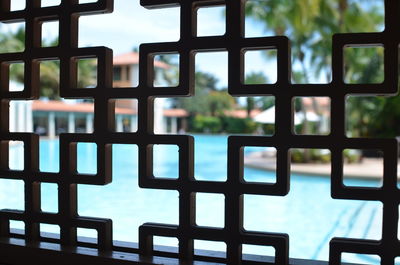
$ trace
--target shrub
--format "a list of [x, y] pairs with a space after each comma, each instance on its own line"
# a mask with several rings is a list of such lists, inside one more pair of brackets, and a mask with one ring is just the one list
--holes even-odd
[[331, 161], [331, 157], [329, 152], [322, 152], [322, 150], [316, 149], [308, 149], [309, 155], [309, 161], [306, 161], [306, 158], [304, 153], [305, 149], [292, 149], [291, 152], [291, 162], [296, 163], [304, 163], [308, 162], [319, 163], [328, 163]]
[[191, 126], [194, 132], [207, 133], [216, 133], [221, 132], [222, 126], [220, 118], [216, 117], [199, 115], [196, 115], [192, 121], [192, 122]]
[[243, 118], [227, 117], [222, 117], [224, 131], [228, 133], [254, 133], [257, 129], [258, 125], [252, 120], [248, 118], [242, 119]]
[[343, 156], [345, 164], [346, 163], [357, 163], [361, 162], [361, 157], [362, 159], [361, 153], [357, 152], [354, 152], [354, 150], [346, 149], [343, 152]]
[[273, 135], [275, 131], [275, 125], [273, 124], [262, 124], [261, 127], [263, 131], [264, 134], [267, 135]]
[[304, 156], [302, 151], [298, 149], [293, 149], [290, 154], [291, 156], [291, 162], [296, 163], [303, 163], [304, 161]]

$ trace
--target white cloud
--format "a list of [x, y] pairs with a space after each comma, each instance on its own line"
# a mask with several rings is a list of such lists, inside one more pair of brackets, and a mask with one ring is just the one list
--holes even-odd
[[134, 46], [138, 46], [140, 43], [173, 41], [179, 40], [179, 8], [174, 8], [159, 10], [148, 10], [139, 5], [139, 1], [120, 0], [115, 2], [114, 12], [112, 14], [88, 16], [80, 18], [80, 46], [94, 45], [98, 46], [107, 46], [114, 49], [115, 54], [130, 51]]
[[[80, 31], [79, 38], [81, 47], [90, 46], [106, 46], [113, 49], [115, 54], [131, 51], [133, 47], [137, 47], [140, 43], [163, 42], [178, 41], [180, 32], [180, 8], [155, 9], [149, 10], [139, 5], [139, 1], [125, 0], [116, 0], [113, 14], [86, 16], [80, 18]], [[227, 87], [227, 53], [220, 52], [218, 53], [200, 53], [196, 58], [196, 70], [212, 73], [220, 80], [219, 87]], [[199, 23], [198, 27], [201, 35], [219, 35], [223, 34], [225, 30], [221, 31], [221, 27], [225, 29], [225, 22], [223, 8], [208, 8], [199, 12]], [[262, 71], [276, 75], [276, 72], [270, 72], [272, 67], [262, 58], [256, 56], [253, 63], [248, 70], [253, 71]], [[251, 37], [263, 35], [261, 27], [255, 27], [253, 22], [247, 21], [246, 26], [246, 31]]]
[[221, 6], [216, 7], [208, 8], [200, 8], [198, 11], [198, 25], [197, 23], [198, 36], [222, 35], [226, 32], [225, 17], [224, 12], [225, 8]]

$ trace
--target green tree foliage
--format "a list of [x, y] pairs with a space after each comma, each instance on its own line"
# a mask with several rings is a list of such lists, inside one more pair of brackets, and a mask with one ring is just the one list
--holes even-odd
[[192, 123], [192, 129], [194, 132], [205, 133], [218, 133], [220, 132], [222, 128], [222, 124], [220, 118], [216, 117], [209, 116], [205, 116], [200, 114], [198, 114], [193, 118]]
[[226, 116], [221, 118], [223, 126], [223, 130], [227, 133], [232, 133], [236, 134], [245, 133], [253, 133], [257, 130], [258, 124], [253, 121], [252, 119], [248, 118], [242, 119], [244, 118], [226, 117]]
[[[247, 15], [264, 25], [266, 31], [276, 35], [286, 35], [290, 38], [292, 45], [292, 64], [294, 69], [292, 73], [292, 80], [296, 83], [309, 83], [312, 77], [317, 80], [324, 77], [326, 81], [331, 81], [331, 73], [332, 35], [336, 33], [359, 32], [376, 32], [382, 29], [383, 15], [383, 1], [379, 0], [364, 1], [342, 0], [306, 0], [302, 1], [282, 0], [250, 0], [246, 6]], [[394, 124], [399, 120], [400, 114], [400, 105], [396, 105], [398, 98], [378, 98], [352, 97], [348, 99], [347, 110], [347, 126], [351, 131], [351, 135], [363, 137], [372, 136], [392, 136], [400, 134], [400, 128]], [[344, 70], [346, 83], [378, 83], [383, 81], [383, 49], [353, 48], [345, 48], [345, 61]], [[303, 112], [305, 107], [300, 103], [299, 107]]]
[[215, 91], [217, 90], [217, 86], [218, 80], [215, 76], [209, 73], [198, 71], [195, 74], [195, 84], [196, 92], [199, 90], [207, 89], [210, 90]]
[[[372, 127], [371, 124], [373, 124], [374, 136], [387, 137], [394, 137], [400, 135], [400, 97], [398, 96], [381, 100], [385, 102], [380, 102], [381, 109], [378, 113], [380, 117], [373, 120], [368, 128]], [[377, 117], [377, 113], [370, 116], [373, 117]]]
[[20, 28], [14, 33], [10, 31], [6, 31], [2, 28], [0, 26], [0, 53], [20, 52], [24, 50], [25, 46], [25, 32], [24, 28]]
[[40, 95], [41, 97], [45, 97], [54, 100], [56, 100], [60, 98], [59, 93], [59, 84], [60, 68], [59, 61], [46, 61], [40, 63]]
[[[268, 82], [268, 78], [261, 72], [253, 72], [249, 74], [248, 74], [245, 79], [245, 84], [250, 84], [248, 85], [257, 84], [265, 84]], [[255, 108], [257, 103], [255, 98], [253, 97], [246, 97], [246, 104], [247, 118], [250, 118], [251, 116], [251, 111]]]
[[264, 84], [268, 83], [268, 78], [263, 74], [265, 73], [259, 72], [251, 72], [251, 73], [247, 75], [246, 74], [245, 83], [250, 85], [253, 84]]
[[[59, 99], [59, 88], [60, 68], [59, 61], [44, 61], [35, 63], [39, 64], [40, 72], [40, 96], [52, 99]], [[14, 32], [9, 31], [7, 32], [0, 28], [0, 53], [21, 52], [25, 49], [25, 28], [20, 28]], [[78, 64], [78, 87], [84, 88], [96, 83], [97, 73], [96, 69], [97, 67], [95, 58], [92, 60], [81, 60]], [[10, 79], [19, 83], [24, 83], [24, 68], [23, 64], [17, 64], [10, 69]], [[58, 43], [58, 39], [49, 41], [47, 40], [44, 46], [56, 46]]]
[[387, 127], [383, 124], [378, 126], [380, 120], [384, 119], [386, 124], [387, 117], [379, 117], [383, 115], [382, 111], [385, 106], [391, 100], [387, 101], [385, 98], [371, 97], [348, 97], [347, 102], [346, 114], [347, 118], [347, 129], [349, 136], [354, 137], [374, 137], [378, 135], [380, 130], [375, 127]]
[[[275, 105], [275, 101], [273, 96], [264, 96], [262, 97], [246, 97], [246, 105], [247, 117], [251, 119], [250, 115], [251, 111], [256, 108], [263, 109], [267, 109]], [[267, 84], [269, 80], [267, 76], [265, 76], [263, 72], [252, 72], [246, 76], [245, 83], [249, 85], [256, 84]], [[268, 52], [267, 55], [269, 54]]]
[[221, 90], [217, 89], [218, 79], [211, 74], [202, 72], [196, 72], [195, 77], [195, 96], [188, 98], [179, 98], [175, 104], [176, 108], [177, 106], [186, 110], [193, 116], [199, 114], [207, 116], [208, 115], [215, 117], [220, 116], [224, 113], [224, 111], [232, 108], [234, 104], [234, 99], [230, 96], [226, 90]]
[[224, 111], [232, 108], [235, 102], [231, 95], [225, 90], [221, 90], [219, 91], [210, 91], [207, 96], [208, 106], [210, 113], [210, 115], [214, 117], [224, 115]]
[[[162, 74], [162, 78], [171, 86], [175, 86], [179, 84], [179, 58], [180, 57], [175, 54], [162, 54], [158, 56], [157, 55], [156, 59], [169, 65], [169, 69], [163, 69]], [[139, 52], [138, 48], [134, 48], [133, 51], [135, 52]]]
[[[347, 104], [347, 125], [349, 133], [352, 137], [372, 137], [381, 136], [385, 137], [389, 136], [393, 137], [400, 132], [400, 130], [396, 130], [397, 126], [391, 125], [391, 119], [387, 115], [400, 117], [400, 104], [395, 109], [392, 103], [398, 101], [397, 98], [371, 97], [361, 97], [348, 97]], [[360, 83], [362, 84], [383, 82], [383, 49], [365, 48], [358, 48], [356, 49], [346, 49], [344, 54], [345, 56], [345, 81], [348, 83]], [[390, 109], [391, 113], [384, 113], [386, 109]]]
[[[246, 9], [247, 15], [263, 24], [266, 30], [276, 35], [284, 35], [289, 36], [292, 44], [292, 61], [293, 65], [299, 65], [302, 70], [295, 70], [292, 77], [295, 82], [309, 82], [309, 77], [308, 73], [313, 73], [315, 78], [319, 78], [321, 72], [327, 73], [327, 80], [330, 80], [329, 71], [331, 60], [331, 44], [332, 34], [336, 33], [353, 32], [373, 32], [378, 30], [381, 26], [383, 14], [379, 12], [378, 4], [383, 4], [383, 1], [372, 0], [362, 5], [362, 1], [342, 0], [305, 0], [301, 1], [283, 0], [252, 0], [247, 2]], [[298, 71], [301, 73], [296, 75]]]

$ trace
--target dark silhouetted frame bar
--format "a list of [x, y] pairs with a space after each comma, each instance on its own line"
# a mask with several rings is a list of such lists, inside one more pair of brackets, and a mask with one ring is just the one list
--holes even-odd
[[[10, 12], [10, 0], [2, 0], [0, 4], [0, 21], [8, 23], [25, 21], [26, 25], [25, 52], [0, 54], [1, 76], [0, 178], [23, 180], [25, 187], [25, 211], [7, 210], [0, 211], [0, 261], [9, 264], [38, 264], [34, 260], [43, 264], [176, 264], [183, 262], [194, 264], [215, 263], [238, 264], [274, 264], [302, 264], [327, 264], [326, 262], [295, 260], [289, 259], [289, 237], [285, 234], [246, 231], [243, 227], [243, 198], [245, 194], [284, 196], [288, 194], [290, 186], [290, 161], [288, 157], [290, 148], [312, 148], [329, 149], [332, 155], [331, 194], [334, 199], [381, 201], [383, 205], [383, 228], [382, 239], [377, 241], [345, 238], [332, 238], [330, 245], [329, 264], [339, 265], [342, 252], [379, 255], [382, 264], [394, 265], [394, 259], [400, 255], [400, 244], [397, 237], [400, 196], [397, 186], [397, 169], [398, 145], [396, 139], [371, 139], [349, 138], [345, 136], [345, 98], [350, 95], [392, 96], [398, 93], [398, 61], [400, 1], [385, 0], [385, 31], [376, 33], [333, 34], [332, 81], [327, 84], [292, 84], [290, 40], [284, 36], [244, 38], [244, 0], [141, 0], [141, 5], [147, 8], [180, 7], [180, 39], [175, 42], [144, 44], [140, 45], [139, 84], [137, 88], [112, 88], [112, 51], [106, 47], [78, 48], [78, 16], [113, 12], [113, 0], [99, 0], [95, 3], [79, 4], [79, 0], [62, 0], [61, 6], [41, 7], [41, 0], [27, 0], [25, 10]], [[182, 135], [154, 135], [154, 100], [158, 97], [185, 97], [194, 95], [194, 57], [196, 52], [226, 51], [228, 55], [228, 91], [233, 96], [274, 96], [276, 107], [275, 135], [271, 136], [230, 136], [228, 142], [228, 175], [226, 182], [200, 181], [194, 180], [194, 137]], [[118, 243], [112, 241], [112, 220], [77, 216], [77, 184], [106, 185], [112, 181], [111, 144], [136, 144], [139, 149], [139, 187], [144, 188], [174, 190], [179, 192], [179, 225], [146, 223], [139, 227], [139, 244]], [[31, 100], [39, 98], [39, 61], [60, 59], [60, 96], [66, 98], [93, 98], [95, 103], [94, 133], [90, 134], [60, 134], [60, 173], [39, 172], [39, 136], [31, 133], [9, 133], [9, 100]], [[345, 187], [343, 183], [343, 149], [378, 149], [384, 152], [384, 178], [382, 188]], [[380, 84], [345, 84], [343, 74], [343, 48], [362, 46], [384, 46], [384, 82]], [[293, 98], [310, 96], [329, 97], [331, 101], [331, 129], [329, 135], [320, 136], [296, 135], [293, 131]], [[245, 146], [266, 146], [277, 148], [277, 183], [246, 183], [243, 178], [243, 150]], [[244, 84], [244, 54], [247, 50], [272, 49], [277, 50], [277, 80], [276, 84], [250, 85]], [[225, 223], [222, 229], [195, 225], [196, 204], [195, 197], [196, 192], [223, 194], [225, 198]], [[153, 174], [153, 148], [154, 144], [170, 144], [179, 146], [179, 175], [177, 179], [156, 179]], [[197, 37], [197, 8], [220, 5], [226, 6], [226, 33], [221, 36]], [[179, 84], [175, 87], [154, 87], [154, 56], [167, 53], [179, 54]], [[113, 103], [115, 99], [138, 99], [138, 130], [134, 133], [117, 133], [113, 130], [115, 111]], [[81, 142], [95, 143], [97, 147], [97, 174], [77, 174], [77, 144]], [[97, 86], [93, 88], [77, 88], [77, 59], [98, 58]], [[40, 183], [56, 183], [58, 187], [58, 213], [41, 212]], [[211, 251], [206, 256], [194, 254], [193, 243], [195, 239], [224, 242], [227, 247], [226, 258], [215, 257]], [[59, 20], [59, 46], [41, 48], [41, 22]], [[252, 262], [242, 260], [242, 244], [273, 246], [276, 251], [275, 257], [258, 257]], [[25, 62], [24, 90], [19, 92], [9, 91], [9, 63]], [[24, 145], [24, 170], [9, 170], [8, 141], [22, 141]], [[153, 236], [176, 237], [179, 241], [179, 249], [153, 250]], [[60, 238], [40, 237], [40, 223], [60, 225]], [[81, 242], [77, 237], [77, 228], [95, 229], [98, 233], [98, 242]], [[21, 235], [8, 227], [11, 219], [25, 222], [25, 233]]]

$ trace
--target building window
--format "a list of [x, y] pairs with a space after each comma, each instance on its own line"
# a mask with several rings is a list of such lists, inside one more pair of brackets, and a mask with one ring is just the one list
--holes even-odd
[[113, 68], [113, 80], [116, 81], [121, 81], [121, 67], [119, 66], [117, 66]]
[[130, 81], [131, 79], [131, 66], [126, 66], [126, 73], [125, 80]]

